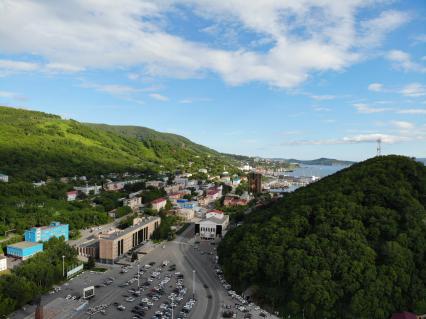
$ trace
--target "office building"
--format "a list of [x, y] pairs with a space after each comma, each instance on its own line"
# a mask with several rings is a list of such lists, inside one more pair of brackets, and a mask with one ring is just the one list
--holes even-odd
[[249, 192], [253, 194], [257, 194], [262, 192], [262, 184], [261, 180], [262, 176], [260, 173], [256, 173], [252, 172], [248, 174], [248, 182]]
[[7, 246], [7, 255], [23, 259], [24, 260], [29, 258], [33, 256], [38, 253], [43, 251], [43, 244], [41, 243], [24, 241], [22, 242], [15, 243]]
[[149, 240], [153, 234], [154, 230], [158, 228], [161, 222], [161, 218], [152, 216], [141, 219], [135, 219], [136, 224], [121, 231], [116, 231], [112, 233], [101, 235], [99, 241], [99, 260], [103, 263], [114, 263], [125, 254], [134, 248], [140, 245], [145, 241]]
[[34, 227], [26, 231], [24, 235], [25, 237], [25, 241], [30, 242], [47, 242], [50, 238], [55, 237], [59, 238], [64, 237], [66, 241], [69, 239], [69, 224], [62, 224], [58, 222], [53, 222], [48, 226], [38, 227]]

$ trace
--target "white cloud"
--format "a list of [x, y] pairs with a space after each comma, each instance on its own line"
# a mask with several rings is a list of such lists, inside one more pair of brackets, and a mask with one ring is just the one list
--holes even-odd
[[392, 121], [391, 124], [397, 128], [401, 130], [409, 130], [414, 128], [416, 126], [413, 123], [405, 121]]
[[368, 90], [378, 92], [383, 91], [384, 86], [383, 85], [382, 83], [372, 83], [368, 86]]
[[112, 84], [102, 84], [87, 82], [83, 82], [80, 87], [94, 89], [100, 92], [108, 93], [108, 94], [120, 96], [125, 96], [130, 94], [139, 92], [141, 90], [128, 86], [124, 85]]
[[422, 84], [418, 83], [411, 83], [402, 88], [400, 92], [404, 95], [410, 97], [418, 97], [425, 96], [426, 94], [426, 86]]
[[405, 71], [409, 71], [422, 72], [422, 73], [426, 72], [426, 67], [420, 64], [413, 62], [411, 57], [410, 54], [400, 50], [392, 50], [386, 55], [387, 59], [391, 61], [393, 66], [397, 69], [399, 69]]
[[[356, 20], [360, 10], [375, 3], [362, 1], [308, 0], [290, 1], [270, 0], [266, 1], [244, 0], [213, 1], [207, 0], [151, 1], [146, 0], [98, 1], [57, 1], [3, 0], [0, 15], [0, 51], [6, 54], [33, 54], [57, 66], [72, 66], [75, 70], [95, 68], [116, 69], [136, 66], [142, 67], [145, 75], [184, 78], [202, 76], [210, 72], [218, 74], [229, 84], [238, 85], [254, 81], [281, 88], [291, 88], [303, 83], [313, 72], [342, 70], [361, 59], [372, 46], [379, 45], [387, 34], [408, 21], [409, 17], [406, 13], [397, 11], [384, 11], [378, 16], [360, 23]], [[234, 21], [233, 28], [258, 35], [259, 39], [268, 39], [268, 50], [256, 49], [249, 45], [234, 49], [224, 49], [218, 41], [208, 45], [166, 32], [167, 14], [181, 6], [188, 6], [194, 13], [207, 19], [214, 24], [229, 26], [229, 21]]]
[[168, 97], [157, 93], [153, 93], [149, 94], [150, 97], [156, 100], [165, 102], [166, 101], [170, 100], [169, 99]]
[[56, 72], [79, 72], [84, 70], [84, 68], [75, 66], [73, 65], [62, 63], [47, 63], [45, 67], [47, 71]]
[[282, 143], [282, 145], [325, 145], [348, 144], [371, 143], [376, 143], [380, 139], [382, 143], [390, 144], [409, 141], [412, 139], [406, 136], [398, 135], [393, 135], [377, 133], [372, 133], [370, 134], [362, 134], [351, 136], [344, 137], [337, 139], [330, 139], [308, 140], [298, 140], [286, 142]]
[[37, 70], [40, 66], [36, 63], [28, 62], [24, 61], [8, 60], [4, 59], [0, 60], [0, 76], [4, 76], [18, 72], [28, 72]]
[[313, 107], [314, 111], [319, 112], [327, 112], [331, 111], [331, 109], [326, 107], [314, 107], [314, 109]]
[[321, 101], [326, 100], [332, 100], [336, 98], [336, 96], [332, 95], [310, 95], [311, 98], [317, 100]]
[[27, 100], [28, 99], [24, 96], [15, 92], [7, 91], [0, 91], [0, 98], [3, 98], [12, 100], [23, 101]]
[[426, 115], [426, 109], [420, 109], [413, 108], [409, 109], [403, 109], [398, 111], [397, 113], [401, 114], [405, 114], [420, 115]]
[[412, 37], [413, 41], [413, 44], [419, 44], [426, 43], [426, 34], [417, 34]]
[[388, 108], [377, 108], [371, 107], [367, 104], [363, 103], [356, 103], [352, 105], [357, 111], [359, 113], [369, 114], [374, 113], [378, 113], [385, 112], [391, 110]]

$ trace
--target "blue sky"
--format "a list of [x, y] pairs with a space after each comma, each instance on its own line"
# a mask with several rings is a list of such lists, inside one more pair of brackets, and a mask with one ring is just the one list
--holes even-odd
[[426, 2], [422, 0], [404, 1], [267, 0], [263, 1], [245, 0], [209, 1], [205, 0], [147, 1], [130, 0], [22, 1], [0, 0], [0, 104], [43, 111], [86, 122], [147, 126], [157, 130], [181, 134], [199, 143], [224, 152], [257, 156], [310, 159], [320, 157], [360, 160], [375, 155], [375, 141], [380, 137], [384, 154], [395, 153], [426, 158]]

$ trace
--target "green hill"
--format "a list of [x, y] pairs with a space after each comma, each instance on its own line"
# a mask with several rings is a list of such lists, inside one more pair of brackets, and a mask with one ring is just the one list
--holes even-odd
[[218, 248], [219, 257], [227, 280], [241, 293], [250, 287], [258, 300], [281, 312], [283, 317], [302, 318], [302, 312], [306, 318], [387, 318], [395, 311], [409, 310], [426, 313], [426, 207], [426, 167], [408, 158], [397, 156], [378, 157], [356, 164], [322, 180], [288, 195], [281, 200], [248, 216], [243, 225], [229, 232]]
[[235, 161], [230, 157], [194, 143], [183, 137], [173, 134], [161, 133], [142, 127], [134, 127], [114, 126], [95, 124], [85, 124], [72, 120], [63, 120], [59, 116], [38, 112], [6, 107], [0, 107], [0, 172], [8, 174], [17, 179], [39, 179], [47, 176], [56, 177], [62, 176], [85, 175], [91, 176], [104, 173], [112, 172], [154, 170], [170, 170], [186, 167], [192, 162], [191, 169], [208, 168], [213, 173], [217, 173], [222, 170], [225, 165], [232, 170]]

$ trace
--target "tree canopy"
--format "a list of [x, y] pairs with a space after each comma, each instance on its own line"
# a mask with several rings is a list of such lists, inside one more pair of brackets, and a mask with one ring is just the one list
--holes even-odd
[[305, 318], [388, 318], [393, 312], [407, 310], [422, 313], [426, 313], [426, 271], [424, 266], [426, 262], [426, 166], [408, 158], [399, 156], [381, 156], [359, 163], [287, 195], [281, 200], [254, 212], [246, 218], [244, 224], [228, 233], [218, 248], [219, 259], [226, 278], [240, 292], [253, 287], [257, 299], [291, 318], [302, 318], [303, 311]]

